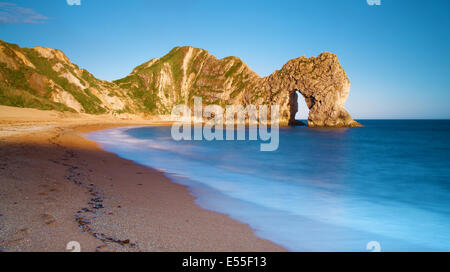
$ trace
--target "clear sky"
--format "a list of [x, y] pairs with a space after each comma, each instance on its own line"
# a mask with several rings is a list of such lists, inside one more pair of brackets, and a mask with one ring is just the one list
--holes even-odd
[[66, 0], [0, 0], [0, 39], [25, 47], [44, 46], [60, 49], [75, 63], [102, 79], [112, 80], [124, 77], [136, 66], [152, 58], [163, 56], [175, 46], [189, 45], [205, 49], [220, 58], [232, 55], [239, 57], [261, 76], [267, 76], [290, 59], [302, 56], [316, 56], [325, 50], [337, 54], [352, 83], [352, 88], [346, 107], [354, 118], [450, 118], [450, 0], [381, 0], [380, 6], [369, 6], [366, 0], [279, 0], [275, 1], [253, 0], [158, 1], [146, 0], [81, 0], [81, 5], [68, 5]]

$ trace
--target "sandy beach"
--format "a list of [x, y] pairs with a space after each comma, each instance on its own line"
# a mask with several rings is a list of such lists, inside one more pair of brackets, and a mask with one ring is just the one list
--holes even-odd
[[0, 106], [0, 251], [68, 251], [65, 246], [71, 241], [79, 242], [82, 251], [285, 251], [282, 247], [257, 237], [248, 225], [238, 222], [225, 215], [205, 210], [196, 205], [187, 188], [172, 182], [160, 172], [137, 164], [101, 150], [96, 143], [84, 138], [83, 134], [92, 131], [122, 126], [151, 125], [166, 125], [170, 123], [154, 120], [147, 120], [131, 117], [93, 116], [14, 108]]

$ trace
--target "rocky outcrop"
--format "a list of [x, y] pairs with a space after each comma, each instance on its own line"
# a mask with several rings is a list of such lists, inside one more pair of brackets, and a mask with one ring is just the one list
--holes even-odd
[[146, 103], [145, 108], [155, 114], [170, 114], [174, 106], [183, 104], [192, 106], [194, 96], [202, 97], [203, 104], [217, 104], [223, 106], [233, 104], [241, 104], [242, 97], [245, 89], [259, 80], [259, 76], [248, 68], [246, 64], [237, 57], [229, 57], [222, 59], [218, 59], [205, 50], [191, 47], [176, 47], [165, 56], [158, 59], [153, 59], [135, 68], [131, 74], [125, 78], [114, 82], [121, 88], [128, 90], [128, 93], [152, 103]]
[[198, 96], [202, 98], [204, 104], [233, 105], [280, 105], [280, 117], [281, 125], [297, 125], [301, 123], [294, 119], [298, 108], [297, 101], [297, 91], [303, 96], [310, 110], [308, 121], [309, 127], [337, 127], [360, 126], [351, 117], [344, 107], [350, 88], [350, 83], [336, 56], [330, 53], [324, 53], [316, 57], [309, 58], [303, 57], [291, 60], [280, 69], [269, 76], [261, 78], [236, 56], [218, 59], [205, 50], [191, 47], [177, 47], [161, 58], [153, 59], [137, 67], [125, 78], [113, 82], [101, 81], [88, 72], [71, 63], [65, 54], [59, 50], [41, 47], [29, 49], [20, 47], [0, 41], [0, 104], [43, 108], [91, 113], [140, 113], [156, 115], [170, 114], [173, 107], [180, 104], [193, 106], [193, 97]]
[[99, 80], [87, 71], [70, 62], [69, 58], [60, 50], [42, 47], [26, 48], [0, 41], [0, 97], [0, 104], [12, 106], [27, 107], [94, 114], [107, 113], [138, 112], [135, 101], [131, 98], [121, 89], [111, 82]]
[[310, 110], [308, 121], [309, 127], [345, 127], [361, 125], [353, 120], [344, 107], [345, 102], [349, 94], [350, 83], [345, 72], [340, 65], [336, 55], [329, 53], [324, 53], [315, 58], [300, 57], [289, 61], [278, 71], [267, 77], [261, 78], [249, 68], [246, 64], [236, 57], [228, 57], [220, 60], [211, 55], [207, 51], [190, 47], [177, 47], [161, 59], [155, 59], [136, 68], [130, 76], [116, 82], [121, 88], [128, 88], [131, 92], [144, 89], [148, 95], [152, 95], [155, 101], [154, 108], [158, 114], [168, 114], [173, 106], [180, 104], [192, 105], [192, 96], [201, 96], [205, 104], [234, 105], [280, 105], [280, 120], [282, 125], [297, 125], [302, 123], [294, 119], [298, 108], [296, 90], [302, 94]]
[[360, 124], [352, 119], [349, 113], [345, 110], [344, 105], [348, 97], [350, 89], [350, 82], [345, 72], [341, 66], [336, 55], [329, 53], [323, 53], [316, 57], [309, 58], [303, 57], [291, 60], [282, 67], [282, 69], [263, 79], [261, 83], [257, 87], [263, 89], [270, 97], [272, 102], [281, 105], [281, 121], [290, 124], [295, 124], [295, 115], [297, 111], [297, 98], [296, 91], [299, 91], [304, 98], [309, 109], [308, 126], [313, 127], [349, 127], [360, 126]]

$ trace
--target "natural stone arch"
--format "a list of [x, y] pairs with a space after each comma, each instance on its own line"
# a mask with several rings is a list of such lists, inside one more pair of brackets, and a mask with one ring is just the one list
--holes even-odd
[[261, 88], [265, 89], [269, 93], [271, 103], [280, 105], [280, 122], [283, 124], [295, 125], [295, 115], [298, 108], [298, 104], [294, 102], [297, 90], [302, 94], [309, 109], [308, 126], [313, 127], [348, 127], [361, 126], [358, 122], [354, 121], [344, 107], [350, 91], [350, 82], [345, 72], [341, 66], [336, 55], [327, 52], [321, 54], [317, 57], [307, 58], [303, 56], [299, 58], [291, 60], [282, 67], [282, 69], [263, 79]]

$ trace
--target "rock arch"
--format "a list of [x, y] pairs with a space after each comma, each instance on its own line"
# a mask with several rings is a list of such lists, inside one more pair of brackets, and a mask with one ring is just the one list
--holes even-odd
[[295, 100], [297, 90], [302, 94], [309, 109], [308, 124], [309, 127], [350, 127], [361, 126], [358, 122], [354, 121], [344, 107], [350, 91], [350, 82], [345, 72], [341, 66], [336, 55], [326, 52], [316, 57], [309, 58], [303, 57], [291, 60], [284, 65], [282, 69], [263, 79], [261, 88], [265, 89], [270, 95], [271, 104], [277, 104], [281, 106], [280, 111], [280, 122], [283, 124], [293, 125], [298, 124], [295, 120], [295, 115], [298, 109], [298, 105]]

